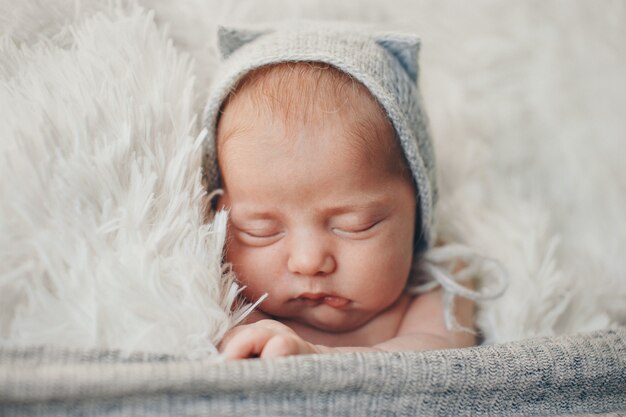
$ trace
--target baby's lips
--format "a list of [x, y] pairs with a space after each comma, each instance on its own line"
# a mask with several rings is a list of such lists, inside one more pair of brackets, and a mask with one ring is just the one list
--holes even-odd
[[342, 297], [336, 296], [327, 296], [323, 298], [323, 302], [331, 307], [339, 309], [344, 307], [348, 305], [350, 301], [347, 299]]
[[325, 293], [304, 293], [297, 298], [303, 301], [310, 306], [317, 306], [321, 304], [325, 304], [331, 307], [339, 309], [347, 306], [351, 301], [343, 297], [331, 294]]

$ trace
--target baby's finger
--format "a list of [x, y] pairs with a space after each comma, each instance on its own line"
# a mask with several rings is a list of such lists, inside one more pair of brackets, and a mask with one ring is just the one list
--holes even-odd
[[266, 329], [276, 334], [281, 333], [294, 333], [291, 329], [282, 323], [275, 320], [269, 319], [265, 319], [249, 324], [236, 326], [228, 331], [219, 343], [218, 348], [221, 352], [224, 346], [226, 346], [233, 337], [242, 332], [246, 332], [253, 328], [259, 328]]
[[242, 359], [252, 357], [259, 356], [268, 340], [275, 334], [267, 329], [259, 328], [248, 328], [238, 332], [223, 344], [223, 354], [226, 359]]
[[260, 355], [261, 358], [265, 359], [269, 359], [284, 356], [301, 354], [300, 343], [301, 339], [287, 334], [276, 334], [267, 341]]

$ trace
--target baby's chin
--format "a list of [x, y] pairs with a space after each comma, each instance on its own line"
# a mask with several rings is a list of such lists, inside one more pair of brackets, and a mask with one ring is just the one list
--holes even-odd
[[281, 321], [292, 321], [319, 331], [330, 333], [347, 333], [358, 329], [370, 321], [375, 315], [375, 313], [367, 314], [361, 311], [352, 311], [348, 312], [344, 311], [341, 312], [329, 310], [333, 308], [325, 306], [314, 310], [310, 310], [306, 309], [295, 315], [275, 315], [274, 317]]

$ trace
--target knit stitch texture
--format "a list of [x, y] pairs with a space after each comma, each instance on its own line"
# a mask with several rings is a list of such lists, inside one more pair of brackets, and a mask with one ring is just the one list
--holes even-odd
[[164, 355], [140, 355], [124, 356], [115, 351], [66, 350], [51, 348], [0, 349], [0, 415], [27, 416], [261, 416], [537, 416], [619, 412], [626, 410], [626, 329], [619, 328], [614, 330], [549, 338], [530, 339], [506, 344], [439, 351], [409, 352], [355, 353], [292, 356], [275, 360], [249, 360], [218, 363], [214, 360], [196, 361]]

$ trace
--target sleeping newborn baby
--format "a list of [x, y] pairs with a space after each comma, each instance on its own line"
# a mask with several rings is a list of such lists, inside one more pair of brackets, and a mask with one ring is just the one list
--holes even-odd
[[437, 287], [425, 292], [408, 291], [417, 281], [419, 259], [433, 244], [432, 219], [436, 188], [432, 147], [417, 88], [417, 38], [405, 35], [372, 35], [360, 30], [295, 29], [260, 32], [219, 28], [219, 43], [224, 62], [216, 78], [205, 114], [209, 132], [204, 167], [210, 191], [220, 189], [214, 208], [230, 211], [225, 257], [232, 265], [247, 300], [253, 302], [267, 296], [243, 324], [229, 331], [219, 347], [227, 358], [274, 357], [287, 355], [357, 351], [393, 351], [449, 348], [475, 345], [473, 326], [474, 305], [469, 299], [458, 299], [453, 314], [461, 332], [446, 325], [443, 291]]

